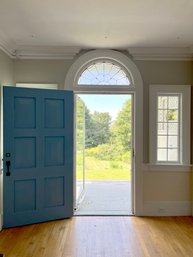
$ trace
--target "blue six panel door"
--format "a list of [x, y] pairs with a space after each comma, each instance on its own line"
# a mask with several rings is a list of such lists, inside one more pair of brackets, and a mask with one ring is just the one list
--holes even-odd
[[[73, 93], [68, 91], [32, 89], [27, 89], [11, 87], [4, 87], [4, 180], [3, 184], [4, 210], [4, 227], [18, 226], [28, 224], [69, 217], [73, 216]], [[10, 166], [8, 169], [9, 162], [10, 160]]]

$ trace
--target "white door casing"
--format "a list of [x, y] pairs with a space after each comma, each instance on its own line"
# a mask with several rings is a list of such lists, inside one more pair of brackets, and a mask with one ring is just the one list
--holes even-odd
[[[134, 192], [133, 199], [134, 206], [133, 207], [135, 216], [139, 216], [143, 214], [143, 172], [142, 168], [143, 160], [143, 100], [143, 84], [141, 76], [139, 71], [137, 67], [131, 59], [126, 55], [117, 51], [111, 50], [94, 50], [83, 54], [78, 58], [74, 62], [68, 71], [65, 79], [64, 90], [71, 90], [77, 93], [94, 93], [123, 94], [127, 94], [131, 93], [134, 95], [133, 99], [134, 105], [134, 109], [133, 113], [134, 119], [134, 131], [133, 136], [134, 140], [133, 149], [134, 154], [133, 157], [134, 174], [133, 183]], [[79, 86], [78, 84], [78, 80], [82, 71], [90, 64], [94, 62], [94, 61], [107, 60], [117, 64], [123, 67], [131, 81], [131, 85], [126, 87], [118, 86], [99, 86], [101, 87], [91, 85]]]

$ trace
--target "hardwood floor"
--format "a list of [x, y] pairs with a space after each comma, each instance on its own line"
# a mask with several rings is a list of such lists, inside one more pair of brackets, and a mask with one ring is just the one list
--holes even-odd
[[6, 257], [159, 257], [193, 257], [193, 217], [129, 217], [92, 217], [74, 217], [70, 219], [56, 221], [9, 229], [5, 229], [0, 232], [0, 253], [4, 253]]

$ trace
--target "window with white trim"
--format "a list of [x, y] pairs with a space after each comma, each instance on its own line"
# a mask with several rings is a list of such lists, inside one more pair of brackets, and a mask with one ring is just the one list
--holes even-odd
[[178, 86], [154, 85], [150, 85], [150, 130], [149, 136], [150, 142], [150, 163], [155, 164], [186, 164], [186, 165], [190, 163], [190, 86], [184, 85]]
[[180, 123], [181, 95], [179, 94], [175, 95], [169, 94], [170, 95], [162, 94], [158, 94], [157, 101], [158, 99], [157, 114], [157, 162], [180, 162], [180, 147], [181, 149], [180, 140], [180, 127], [181, 121]]
[[107, 60], [100, 61], [94, 62], [89, 65], [86, 69], [84, 69], [80, 75], [78, 82], [78, 85], [86, 85], [93, 86], [91, 85], [102, 86], [108, 85], [111, 86], [129, 86], [131, 83], [127, 73], [126, 72], [123, 67]]

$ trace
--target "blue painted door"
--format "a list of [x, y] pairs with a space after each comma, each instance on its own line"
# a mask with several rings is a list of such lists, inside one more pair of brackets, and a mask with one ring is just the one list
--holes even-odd
[[11, 87], [4, 87], [4, 172], [3, 193], [4, 201], [4, 227], [10, 227], [70, 217], [73, 215], [73, 93], [68, 91], [32, 89], [27, 89]]

